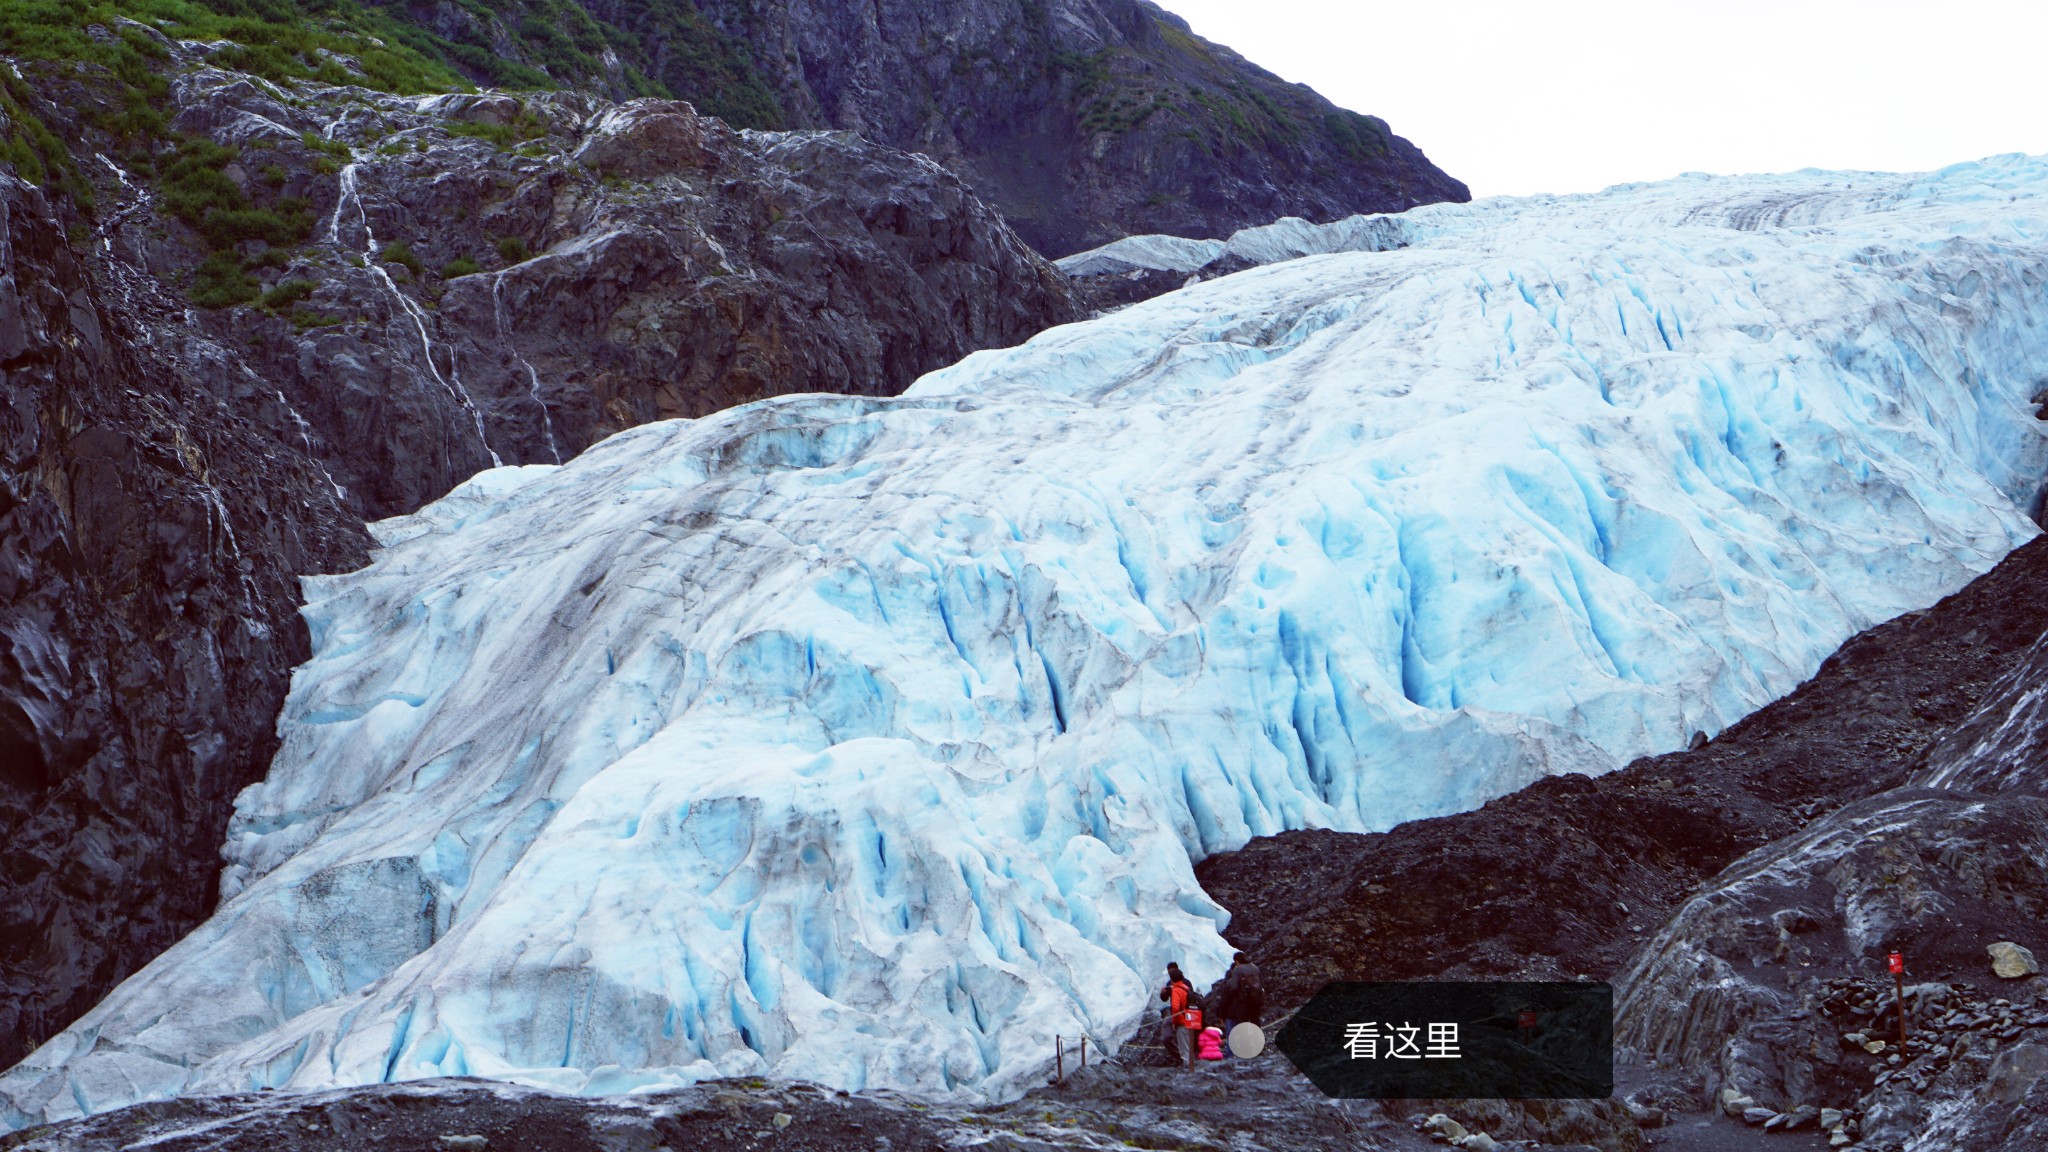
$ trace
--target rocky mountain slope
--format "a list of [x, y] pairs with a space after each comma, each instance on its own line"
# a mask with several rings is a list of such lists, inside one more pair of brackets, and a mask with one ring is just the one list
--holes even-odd
[[83, 1011], [143, 960], [165, 948], [212, 908], [221, 839], [233, 794], [262, 773], [275, 747], [275, 710], [290, 669], [308, 654], [296, 576], [361, 564], [369, 541], [314, 460], [298, 448], [293, 411], [226, 346], [184, 320], [185, 304], [136, 268], [86, 257], [65, 240], [78, 218], [18, 179], [0, 173], [0, 578], [0, 1063], [9, 1063]]
[[[365, 557], [364, 519], [409, 511], [493, 463], [555, 463], [619, 428], [802, 389], [884, 394], [977, 348], [1016, 342], [1074, 312], [1066, 284], [955, 177], [928, 161], [841, 133], [743, 134], [667, 101], [614, 105], [577, 95], [404, 97], [305, 79], [277, 82], [211, 65], [220, 48], [119, 24], [128, 73], [26, 60], [7, 72], [0, 127], [8, 162], [43, 186], [12, 182], [5, 344], [9, 425], [0, 626], [12, 653], [1, 665], [0, 1064], [11, 1063], [190, 927], [213, 906], [227, 803], [268, 766], [289, 669], [306, 657], [297, 576], [352, 569]], [[153, 120], [121, 120], [139, 93]]]
[[935, 157], [999, 210], [1029, 243], [1056, 257], [1136, 232], [1218, 237], [1289, 214], [1324, 220], [1468, 197], [1468, 191], [1377, 118], [1339, 108], [1305, 86], [1287, 83], [1231, 51], [1194, 35], [1184, 21], [1147, 0], [770, 0], [470, 0], [462, 4], [363, 5], [284, 0], [255, 5], [229, 0], [167, 8], [140, 0], [96, 0], [66, 9], [29, 0], [0, 0], [0, 53], [98, 58], [117, 66], [124, 53], [123, 19], [202, 46], [218, 66], [278, 80], [295, 77], [412, 93], [450, 90], [467, 82], [508, 89], [576, 91], [619, 101], [648, 96], [685, 99], [738, 129], [853, 129], [871, 141]]
[[[2041, 706], [2048, 675], [2048, 642], [2038, 642], [1981, 697], [1973, 713], [1915, 756], [1904, 782], [1823, 815], [1799, 831], [1749, 854], [1694, 893], [1622, 972], [1618, 1039], [1663, 1066], [1705, 1069], [1714, 1100], [1731, 1114], [1789, 1116], [1831, 1107], [1854, 1116], [1862, 1143], [1912, 1152], [1973, 1152], [2048, 1145], [2048, 994], [2034, 956], [2048, 945], [2048, 719]], [[1906, 1036], [1900, 1048], [1898, 996], [1881, 958], [1895, 949], [1907, 957]], [[1973, 630], [1996, 625], [1967, 617]]]
[[1292, 214], [1320, 221], [1469, 197], [1464, 185], [1444, 174], [1379, 119], [1339, 108], [1303, 85], [1288, 84], [1228, 49], [1193, 35], [1185, 21], [1147, 0], [826, 0], [814, 3], [695, 0], [708, 21], [748, 47], [755, 69], [777, 93], [791, 122], [854, 129], [873, 139], [933, 156], [969, 180], [1039, 250], [1058, 257], [1135, 232], [1215, 237]]
[[[609, 433], [652, 419], [696, 416], [767, 395], [807, 391], [884, 395], [976, 348], [1014, 343], [1072, 314], [1064, 282], [955, 179], [927, 161], [840, 134], [744, 135], [672, 103], [607, 104], [572, 95], [405, 98], [354, 90], [292, 96], [246, 76], [202, 67], [178, 77], [171, 90], [190, 175], [162, 192], [131, 180], [109, 214], [109, 255], [189, 282], [207, 311], [199, 318], [300, 411], [315, 453], [366, 518], [405, 513], [494, 463], [559, 463]], [[206, 250], [208, 225], [236, 209], [202, 208], [198, 228], [157, 236], [166, 222], [148, 209], [212, 174], [260, 213], [285, 204], [286, 235], [224, 265]]]

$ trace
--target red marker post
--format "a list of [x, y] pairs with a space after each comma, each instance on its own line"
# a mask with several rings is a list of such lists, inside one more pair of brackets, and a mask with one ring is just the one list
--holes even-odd
[[1906, 1008], [1903, 991], [1903, 981], [1904, 961], [1902, 952], [1893, 951], [1888, 954], [1888, 967], [1895, 980], [1899, 1026], [1899, 1048], [1901, 1058], [1903, 1061], [1907, 1042]]

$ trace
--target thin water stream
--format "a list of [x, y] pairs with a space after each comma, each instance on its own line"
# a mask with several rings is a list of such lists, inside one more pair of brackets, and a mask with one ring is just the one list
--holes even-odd
[[545, 440], [554, 463], [560, 464], [562, 459], [552, 432], [551, 414], [541, 394], [538, 371], [519, 351], [509, 334], [502, 298], [503, 271], [494, 275], [492, 289], [495, 321], [499, 338], [511, 352], [514, 358], [526, 371], [530, 383], [529, 394], [541, 412]]
[[494, 467], [503, 466], [503, 460], [489, 444], [481, 414], [460, 381], [456, 358], [450, 351], [448, 374], [442, 373], [436, 360], [434, 342], [430, 334], [424, 309], [399, 289], [379, 258], [374, 234], [361, 199], [357, 174], [360, 162], [353, 159], [340, 172], [340, 190], [335, 210], [329, 223], [328, 239], [335, 247], [340, 248], [340, 231], [344, 209], [352, 204], [364, 238], [363, 256], [367, 267], [382, 283], [413, 323], [423, 348], [429, 372], [470, 415], [479, 439]]

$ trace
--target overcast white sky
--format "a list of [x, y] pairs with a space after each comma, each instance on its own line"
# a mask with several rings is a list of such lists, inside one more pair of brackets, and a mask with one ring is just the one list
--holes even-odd
[[2004, 152], [2048, 153], [2048, 0], [1328, 0], [1159, 0], [1210, 39], [1230, 46], [1289, 81], [1305, 82], [1342, 106], [1381, 116], [1478, 195], [1592, 191], [1621, 181], [1662, 179], [1686, 171], [1741, 173], [1816, 167], [1915, 171]]

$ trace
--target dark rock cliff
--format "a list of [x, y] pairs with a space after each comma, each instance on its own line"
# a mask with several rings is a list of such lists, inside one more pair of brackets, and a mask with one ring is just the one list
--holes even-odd
[[[1066, 281], [953, 176], [929, 161], [842, 133], [741, 134], [680, 104], [648, 100], [617, 106], [570, 94], [402, 98], [357, 91], [304, 92], [291, 101], [240, 75], [204, 68], [177, 82], [178, 126], [235, 151], [226, 166], [262, 172], [278, 199], [303, 202], [309, 232], [300, 244], [268, 249], [246, 272], [245, 303], [208, 312], [202, 327], [233, 346], [305, 416], [315, 452], [367, 518], [410, 511], [492, 463], [556, 463], [620, 429], [657, 418], [693, 417], [770, 395], [814, 390], [885, 396], [979, 348], [1013, 344], [1076, 313]], [[201, 248], [151, 234], [161, 223], [145, 211], [123, 222], [113, 239], [134, 262], [173, 269], [200, 264]]]
[[368, 540], [314, 463], [273, 432], [291, 413], [226, 350], [180, 322], [184, 307], [148, 278], [110, 264], [91, 267], [65, 240], [77, 219], [19, 180], [0, 174], [0, 1064], [8, 1064], [91, 1005], [106, 988], [176, 939], [212, 907], [220, 842], [233, 793], [265, 772], [275, 745], [275, 715], [289, 668], [309, 653], [297, 608], [297, 573], [350, 568], [363, 560]]
[[[1194, 34], [1185, 21], [1148, 0], [444, 0], [398, 0], [362, 5], [316, 0], [201, 0], [170, 13], [145, 0], [98, 0], [90, 6], [16, 4], [0, 24], [0, 54], [103, 65], [133, 81], [171, 47], [151, 40], [164, 33], [186, 54], [277, 83], [306, 79], [404, 93], [453, 92], [468, 83], [505, 90], [578, 92], [619, 102], [642, 97], [681, 99], [739, 129], [847, 128], [881, 144], [931, 156], [963, 178], [1041, 252], [1060, 257], [1135, 233], [1217, 238], [1288, 215], [1319, 222], [1468, 197], [1468, 191], [1378, 118], [1347, 110]], [[160, 97], [142, 85], [141, 97], [104, 118], [132, 128], [150, 121]], [[1399, 48], [1366, 43], [1361, 58]]]
[[[811, 3], [696, 0], [696, 7], [727, 36], [750, 47], [752, 66], [776, 91], [790, 122], [852, 129], [875, 140], [933, 156], [971, 181], [1039, 251], [1058, 257], [1136, 232], [1212, 238], [1289, 215], [1325, 222], [1359, 213], [1398, 211], [1421, 203], [1468, 200], [1469, 192], [1376, 118], [1341, 109], [1305, 86], [1287, 83], [1230, 50], [1194, 35], [1184, 20], [1145, 0], [823, 0]], [[584, 0], [600, 16], [626, 6], [610, 0]]]
[[1290, 84], [1227, 48], [1196, 36], [1184, 20], [1147, 0], [483, 0], [461, 6], [413, 2], [391, 9], [435, 37], [429, 53], [480, 83], [519, 87], [550, 83], [613, 97], [660, 94], [687, 99], [742, 128], [846, 128], [878, 142], [931, 156], [965, 178], [1040, 252], [1062, 256], [1133, 233], [1218, 237], [1291, 214], [1319, 222], [1468, 197], [1468, 191], [1377, 118], [1340, 108], [1302, 84]]

